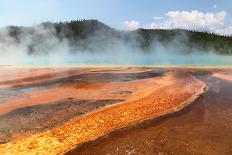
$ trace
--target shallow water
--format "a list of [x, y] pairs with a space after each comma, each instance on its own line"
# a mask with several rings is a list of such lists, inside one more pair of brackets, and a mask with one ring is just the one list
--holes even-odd
[[202, 96], [194, 102], [194, 104], [179, 112], [162, 118], [158, 118], [151, 121], [147, 121], [141, 124], [119, 130], [112, 133], [95, 141], [89, 142], [82, 145], [66, 154], [79, 154], [83, 155], [88, 154], [95, 154], [99, 155], [110, 154], [161, 154], [218, 154], [232, 154], [232, 86], [232, 82], [219, 79], [213, 77], [208, 74], [200, 74], [196, 76], [208, 85], [208, 91]]

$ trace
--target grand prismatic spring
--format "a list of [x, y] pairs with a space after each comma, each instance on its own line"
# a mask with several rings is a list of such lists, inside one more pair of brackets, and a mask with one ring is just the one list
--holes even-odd
[[0, 0], [0, 7], [0, 155], [232, 155], [232, 19], [231, 8], [232, 4], [230, 0], [201, 1], [193, 0], [184, 1], [180, 0], [169, 1], [165, 0], [128, 1], [118, 0], [42, 0], [38, 1], [28, 0]]

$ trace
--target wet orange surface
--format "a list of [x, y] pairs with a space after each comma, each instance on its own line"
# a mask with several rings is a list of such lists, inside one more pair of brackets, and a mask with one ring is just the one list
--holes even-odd
[[[59, 103], [59, 108], [63, 107], [70, 102], [68, 99], [72, 100], [73, 104], [78, 102], [75, 100], [87, 100], [84, 102], [91, 100], [90, 104], [95, 104], [92, 100], [122, 100], [115, 104], [108, 105], [96, 110], [87, 111], [87, 113], [79, 116], [73, 114], [67, 119], [56, 126], [48, 128], [44, 131], [37, 132], [30, 134], [24, 138], [24, 136], [20, 136], [21, 132], [16, 132], [15, 137], [20, 137], [11, 142], [0, 145], [0, 150], [1, 154], [56, 154], [64, 152], [73, 147], [85, 141], [105, 134], [111, 131], [143, 120], [162, 115], [179, 110], [189, 103], [202, 93], [205, 86], [202, 82], [198, 80], [188, 73], [171, 70], [167, 72], [162, 70], [147, 68], [140, 69], [136, 68], [121, 68], [101, 69], [88, 70], [84, 69], [78, 69], [67, 76], [59, 76], [61, 77], [52, 76], [48, 78], [38, 78], [39, 74], [36, 71], [37, 76], [36, 80], [26, 79], [21, 74], [20, 77], [24, 79], [23, 86], [17, 86], [17, 82], [21, 83], [21, 81], [13, 81], [8, 87], [17, 93], [18, 89], [23, 94], [16, 97], [10, 97], [4, 100], [0, 105], [1, 113], [5, 121], [11, 116], [17, 114], [13, 109], [23, 108], [25, 113], [29, 111], [25, 108], [31, 108], [38, 109], [37, 105], [48, 105], [53, 109], [58, 105], [58, 101], [68, 100], [64, 104]], [[70, 115], [69, 111], [61, 115]], [[53, 117], [59, 116], [56, 113]], [[41, 108], [46, 111], [47, 108]]]
[[131, 98], [139, 98], [146, 94], [145, 88], [149, 89], [150, 87], [159, 85], [158, 81], [151, 80], [152, 77], [161, 75], [159, 70], [150, 72], [151, 68], [120, 68], [74, 68], [76, 67], [68, 68], [14, 68], [8, 68], [2, 68], [1, 75], [10, 75], [14, 76], [8, 79], [2, 78], [0, 84], [1, 89], [0, 98], [0, 143], [5, 143], [14, 140], [20, 139], [42, 131], [62, 123], [75, 116], [83, 114], [100, 107], [130, 99]]
[[[45, 104], [68, 98], [87, 99], [106, 99], [113, 98], [130, 99], [131, 97], [136, 98], [136, 97], [140, 98], [146, 94], [148, 89], [155, 86], [161, 85], [160, 81], [155, 81], [151, 79], [146, 79], [136, 80], [125, 82], [110, 82], [104, 83], [96, 81], [92, 82], [87, 80], [85, 81], [66, 83], [61, 81], [57, 85], [49, 87], [45, 86], [45, 88], [37, 89], [37, 87], [33, 86], [34, 89], [25, 90], [24, 95], [21, 96], [15, 99], [8, 100], [7, 102], [3, 102], [0, 106], [0, 115], [16, 108], [22, 107], [39, 104]], [[125, 91], [133, 91], [133, 93], [126, 94], [114, 93], [116, 92]], [[76, 76], [77, 73], [82, 74], [87, 72], [81, 71], [77, 71]], [[13, 85], [17, 85], [18, 83], [13, 83]], [[56, 78], [52, 80], [56, 80]], [[26, 83], [23, 84], [26, 85]], [[10, 86], [13, 87], [15, 86]]]
[[227, 74], [232, 71], [229, 69], [223, 69], [191, 69], [196, 77], [207, 85], [207, 91], [191, 105], [176, 113], [146, 121], [142, 123], [131, 126], [128, 126], [122, 129], [112, 132], [107, 135], [92, 141], [79, 145], [74, 149], [66, 153], [68, 155], [115, 155], [126, 155], [130, 154], [141, 155], [154, 155], [158, 154], [167, 155], [171, 154], [176, 155], [228, 155], [232, 154], [232, 94], [231, 96], [232, 88], [232, 82], [229, 80], [225, 80], [214, 76], [214, 73], [220, 72], [221, 73], [225, 72]]

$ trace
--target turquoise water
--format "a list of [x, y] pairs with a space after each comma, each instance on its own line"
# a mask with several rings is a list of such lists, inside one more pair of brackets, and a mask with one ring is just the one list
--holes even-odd
[[216, 66], [214, 65], [228, 66], [232, 66], [232, 56], [226, 55], [219, 55], [212, 53], [203, 54], [199, 53], [188, 54], [182, 55], [184, 54], [176, 54], [169, 52], [153, 52], [148, 53], [138, 52], [132, 52], [98, 53], [80, 53], [82, 52], [74, 54], [60, 53], [51, 54], [44, 56], [31, 56], [25, 55], [18, 58], [5, 58], [7, 61], [2, 65], [94, 65], [92, 64], [99, 65], [199, 65]]

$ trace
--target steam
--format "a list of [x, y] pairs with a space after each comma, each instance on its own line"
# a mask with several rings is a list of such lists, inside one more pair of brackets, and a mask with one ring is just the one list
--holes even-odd
[[[167, 44], [160, 42], [158, 38], [152, 41], [152, 48], [145, 51], [140, 48], [138, 44], [138, 35], [134, 34], [126, 41], [126, 39], [122, 39], [109, 36], [105, 37], [105, 32], [100, 31], [94, 34], [85, 40], [81, 40], [76, 44], [79, 46], [74, 46], [69, 38], [57, 36], [54, 26], [50, 26], [39, 25], [34, 27], [29, 27], [13, 32], [11, 27], [3, 28], [0, 29], [0, 65], [69, 65], [74, 64], [78, 65], [99, 64], [103, 64], [137, 65], [174, 65], [193, 64], [216, 65], [232, 65], [232, 56], [225, 56], [216, 54], [215, 51], [202, 52], [192, 48], [190, 53], [189, 48], [180, 43], [184, 37], [187, 41], [188, 37], [181, 33], [181, 37], [177, 35], [172, 41]], [[13, 33], [18, 33], [17, 37], [12, 37]], [[112, 38], [110, 40], [105, 40], [105, 38]]]

